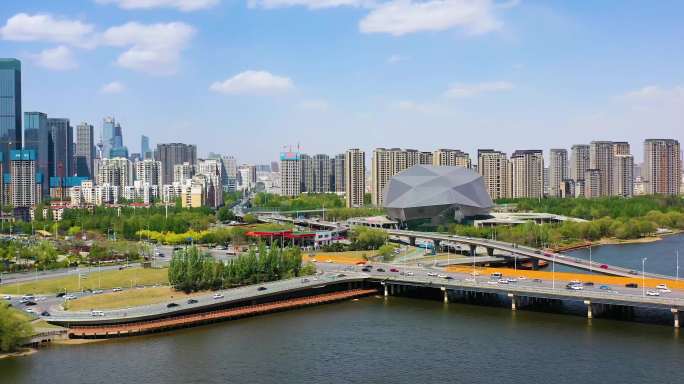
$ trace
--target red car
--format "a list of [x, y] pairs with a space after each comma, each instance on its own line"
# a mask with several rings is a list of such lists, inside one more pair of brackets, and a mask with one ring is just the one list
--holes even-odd
[[391, 267], [390, 272], [399, 272], [399, 270], [395, 268], [392, 268]]
[[604, 269], [608, 269], [608, 265], [604, 264], [602, 264], [601, 263], [600, 268]]

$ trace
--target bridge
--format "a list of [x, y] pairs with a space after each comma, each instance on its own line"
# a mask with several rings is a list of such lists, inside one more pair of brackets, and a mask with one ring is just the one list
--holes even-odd
[[[531, 259], [542, 260], [579, 269], [611, 276], [629, 277], [642, 276], [652, 278], [673, 279], [669, 276], [650, 273], [641, 273], [627, 268], [571, 257], [561, 253], [542, 250], [517, 244], [487, 239], [439, 233], [414, 231], [394, 229], [384, 229], [389, 235], [408, 239], [408, 243], [415, 246], [417, 239], [433, 241], [436, 250], [442, 242], [458, 243], [469, 247], [471, 256], [475, 254], [478, 247], [486, 249], [488, 256], [494, 256], [494, 250]], [[257, 218], [262, 221], [269, 222], [291, 223], [297, 225], [336, 231], [340, 233], [346, 232], [350, 227], [342, 224], [318, 220], [293, 218], [277, 215], [264, 215]]]
[[[512, 310], [522, 309], [528, 304], [541, 302], [552, 303], [575, 302], [586, 306], [588, 318], [605, 311], [632, 311], [636, 307], [647, 311], [658, 310], [672, 313], [675, 327], [679, 327], [679, 312], [684, 310], [684, 291], [675, 291], [655, 297], [646, 295], [645, 286], [638, 289], [615, 285], [599, 287], [586, 286], [581, 290], [565, 289], [566, 282], [546, 279], [542, 281], [520, 280], [504, 283], [485, 276], [474, 276], [460, 272], [447, 273], [437, 277], [427, 269], [418, 267], [402, 267], [401, 273], [389, 264], [377, 264], [372, 271], [362, 272], [360, 268], [330, 264], [318, 264], [324, 271], [321, 275], [272, 282], [219, 291], [221, 298], [216, 300], [211, 293], [195, 297], [197, 302], [170, 307], [165, 303], [108, 311], [101, 316], [93, 316], [88, 311], [53, 311], [53, 316], [44, 318], [48, 322], [76, 329], [85, 337], [92, 333], [86, 327], [92, 327], [100, 332], [107, 327], [119, 327], [115, 337], [140, 332], [144, 327], [131, 327], [125, 324], [149, 324], [161, 321], [163, 327], [176, 327], [179, 319], [190, 319], [190, 323], [210, 319], [231, 318], [312, 304], [321, 303], [380, 292], [386, 297], [411, 293], [420, 296], [438, 296], [446, 303], [465, 297], [480, 300], [495, 298], [499, 302], [507, 303]], [[196, 316], [201, 313], [213, 313], [209, 315]], [[71, 337], [78, 337], [74, 330]]]

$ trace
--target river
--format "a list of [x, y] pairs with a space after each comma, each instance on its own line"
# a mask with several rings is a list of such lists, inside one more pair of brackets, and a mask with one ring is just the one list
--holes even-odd
[[[75, 346], [52, 346], [28, 357], [0, 360], [0, 383], [132, 383], [136, 384], [169, 383], [484, 383], [500, 382], [525, 383], [679, 383], [684, 365], [684, 335], [670, 326], [649, 323], [624, 321], [521, 310], [516, 312], [501, 308], [394, 297], [387, 299], [370, 297], [363, 299], [239, 320], [168, 333]], [[684, 236], [676, 236], [657, 243], [594, 248], [593, 255], [608, 263], [635, 267], [643, 255], [648, 256], [647, 271], [667, 274], [674, 262], [674, 249], [684, 244]]]

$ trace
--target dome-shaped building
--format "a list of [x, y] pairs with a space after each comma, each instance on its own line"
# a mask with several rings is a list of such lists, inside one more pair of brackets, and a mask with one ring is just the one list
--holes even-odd
[[470, 169], [453, 166], [416, 165], [393, 176], [384, 189], [384, 207], [391, 218], [404, 222], [422, 219], [430, 219], [434, 225], [452, 220], [461, 221], [466, 218], [487, 216], [494, 204], [487, 191], [482, 176]]

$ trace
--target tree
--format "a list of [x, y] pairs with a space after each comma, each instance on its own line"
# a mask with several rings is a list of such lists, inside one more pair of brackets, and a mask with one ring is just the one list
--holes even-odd
[[235, 216], [231, 209], [225, 206], [223, 207], [222, 207], [218, 210], [217, 215], [218, 220], [222, 221], [223, 222], [227, 221], [231, 221], [235, 219]]
[[255, 215], [251, 214], [247, 214], [243, 217], [243, 221], [248, 224], [256, 224], [258, 221], [257, 217]]
[[30, 338], [33, 332], [32, 328], [28, 320], [24, 317], [11, 309], [5, 304], [0, 303], [0, 352], [10, 352], [14, 351], [28, 339]]
[[392, 260], [394, 257], [394, 251], [395, 247], [393, 245], [389, 244], [384, 244], [378, 249], [378, 253], [382, 258], [383, 262], [388, 262]]

